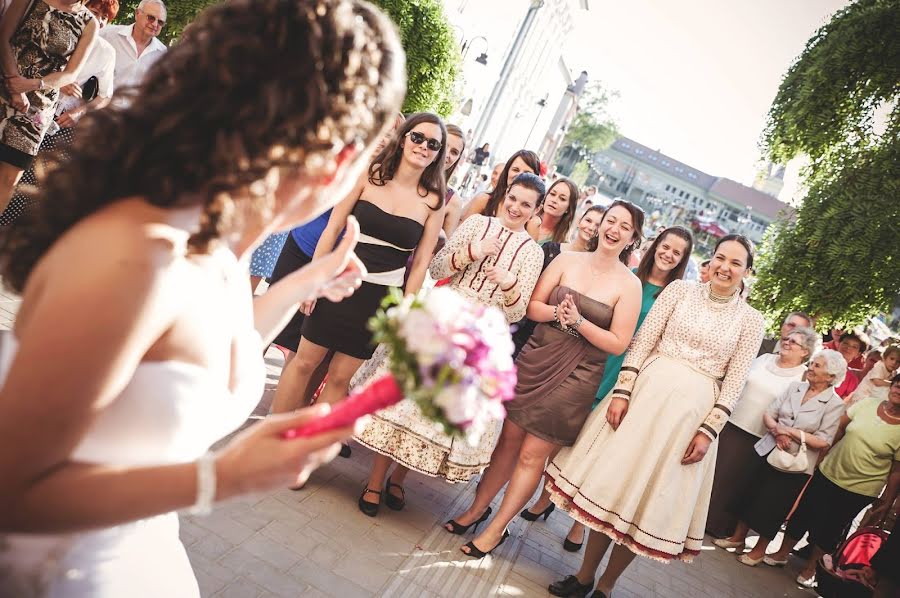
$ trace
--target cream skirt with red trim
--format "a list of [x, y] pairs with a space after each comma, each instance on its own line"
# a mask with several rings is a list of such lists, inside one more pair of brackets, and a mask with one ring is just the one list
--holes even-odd
[[715, 380], [698, 372], [684, 362], [656, 354], [648, 359], [636, 381], [628, 412], [615, 432], [606, 420], [609, 396], [590, 416], [573, 447], [561, 451], [547, 469], [551, 500], [575, 519], [625, 545], [637, 554], [664, 562], [674, 559], [689, 561], [701, 550], [714, 473], [717, 443], [713, 442], [702, 462], [685, 466], [681, 461], [690, 442], [715, 403], [719, 387]]

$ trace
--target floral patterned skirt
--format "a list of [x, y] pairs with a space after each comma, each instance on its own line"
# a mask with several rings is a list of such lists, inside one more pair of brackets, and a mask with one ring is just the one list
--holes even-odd
[[[463, 438], [454, 438], [447, 435], [431, 421], [424, 417], [416, 404], [410, 400], [405, 400], [373, 415], [370, 422], [354, 440], [376, 452], [392, 459], [399, 464], [429, 476], [443, 478], [452, 483], [467, 482], [487, 467], [500, 433], [502, 421], [493, 422], [484, 433], [476, 446], [470, 446]], [[379, 345], [372, 358], [365, 363], [351, 382], [351, 389], [387, 373], [385, 345]]]

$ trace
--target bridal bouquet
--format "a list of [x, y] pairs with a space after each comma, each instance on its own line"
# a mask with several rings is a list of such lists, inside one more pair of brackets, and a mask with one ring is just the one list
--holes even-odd
[[474, 303], [447, 287], [436, 287], [405, 298], [398, 288], [391, 291], [369, 323], [376, 343], [383, 343], [387, 349], [389, 374], [377, 378], [336, 406], [326, 422], [308, 424], [290, 436], [309, 436], [340, 424], [349, 425], [358, 417], [387, 407], [407, 398], [415, 402], [425, 417], [433, 421], [440, 430], [451, 436], [463, 438], [471, 445], [476, 445], [490, 422], [504, 418], [506, 413], [502, 403], [513, 398], [516, 381], [515, 367], [512, 359], [513, 345], [505, 317], [500, 310]]

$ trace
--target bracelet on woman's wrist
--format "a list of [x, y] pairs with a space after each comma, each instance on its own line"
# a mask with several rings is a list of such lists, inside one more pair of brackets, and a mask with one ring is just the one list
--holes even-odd
[[212, 507], [216, 493], [216, 485], [215, 454], [211, 452], [207, 452], [197, 460], [196, 464], [197, 486], [197, 491], [196, 500], [190, 511], [194, 515], [207, 515], [212, 511]]
[[558, 316], [558, 305], [554, 305], [553, 308], [553, 316], [554, 320], [557, 324], [561, 324]]

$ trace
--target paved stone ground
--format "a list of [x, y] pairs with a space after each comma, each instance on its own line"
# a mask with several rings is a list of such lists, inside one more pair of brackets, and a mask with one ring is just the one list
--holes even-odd
[[[453, 485], [412, 473], [407, 480], [407, 509], [398, 513], [383, 507], [376, 518], [365, 517], [355, 505], [367, 478], [372, 453], [355, 444], [351, 459], [339, 459], [316, 472], [302, 492], [286, 490], [246, 498], [219, 506], [210, 517], [182, 516], [182, 537], [196, 571], [203, 596], [216, 598], [314, 596], [354, 597], [379, 596], [402, 598], [480, 596], [548, 597], [547, 584], [577, 570], [582, 554], [564, 552], [561, 545], [571, 520], [555, 511], [546, 522], [515, 521], [510, 525], [511, 538], [492, 555], [477, 561], [464, 556], [458, 548], [473, 536], [459, 537], [445, 532], [439, 524], [461, 511], [474, 495], [475, 483]], [[807, 597], [815, 595], [793, 583], [800, 562], [792, 562], [787, 569], [749, 568], [738, 563], [732, 554], [707, 543], [694, 564], [673, 563], [667, 565], [639, 558], [623, 576], [612, 598], [694, 598]], [[281, 363], [280, 353], [271, 349], [267, 355], [270, 389], [275, 385]], [[271, 397], [271, 389], [256, 413], [262, 415]]]
[[[181, 535], [195, 569], [203, 598], [370, 597], [544, 597], [549, 583], [577, 570], [582, 553], [566, 553], [561, 544], [570, 522], [565, 515], [555, 511], [546, 522], [514, 521], [510, 527], [512, 537], [492, 555], [477, 561], [464, 556], [457, 549], [472, 536], [463, 538], [445, 532], [439, 524], [461, 511], [474, 494], [475, 484], [453, 485], [412, 473], [407, 480], [407, 508], [399, 514], [383, 507], [377, 518], [365, 517], [355, 505], [367, 477], [372, 454], [355, 444], [351, 459], [339, 459], [316, 472], [302, 492], [286, 490], [246, 497], [218, 506], [209, 517], [181, 516]], [[698, 559], [691, 565], [676, 563], [667, 565], [639, 558], [623, 576], [611, 598], [761, 598], [814, 596], [794, 583], [799, 562], [792, 561], [786, 570], [766, 567], [748, 568], [738, 563], [730, 553], [707, 543]], [[270, 389], [256, 413], [260, 416], [267, 408], [281, 365], [281, 354], [271, 349], [267, 355]], [[0, 293], [0, 328], [11, 328], [19, 304], [16, 296]]]

